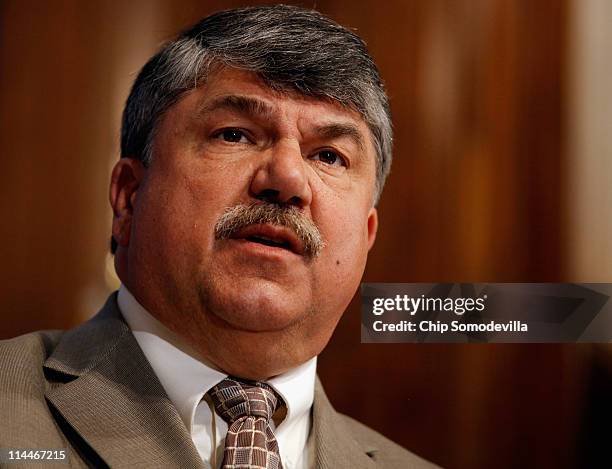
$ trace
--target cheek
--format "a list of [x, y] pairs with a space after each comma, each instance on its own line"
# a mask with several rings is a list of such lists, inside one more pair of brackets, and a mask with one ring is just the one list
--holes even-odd
[[356, 278], [360, 279], [364, 270], [367, 257], [367, 231], [364, 223], [357, 226], [354, 220], [337, 220], [332, 236], [330, 236], [328, 245], [329, 251], [329, 259], [331, 270], [336, 276], [346, 276], [347, 280]]
[[367, 218], [359, 211], [335, 211], [334, 216], [326, 217], [327, 223], [321, 223], [320, 227], [325, 236], [326, 246], [321, 256], [319, 270], [319, 297], [326, 301], [337, 299], [335, 307], [343, 311], [352, 298], [361, 281], [367, 258]]
[[138, 205], [135, 217], [135, 240], [138, 245], [145, 246], [152, 262], [156, 258], [161, 262], [167, 262], [185, 256], [199, 257], [195, 247], [203, 248], [211, 242], [213, 231], [207, 228], [213, 222], [212, 218], [217, 210], [211, 204], [208, 197], [211, 193], [203, 190], [203, 184], [183, 178], [171, 181], [166, 178], [159, 180], [151, 179]]

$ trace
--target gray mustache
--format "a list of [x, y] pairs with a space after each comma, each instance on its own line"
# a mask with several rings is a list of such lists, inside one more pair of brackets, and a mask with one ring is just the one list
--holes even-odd
[[254, 224], [268, 224], [282, 226], [292, 230], [296, 235], [303, 245], [305, 257], [312, 259], [319, 255], [324, 245], [322, 235], [313, 221], [306, 217], [296, 207], [266, 203], [240, 204], [226, 209], [215, 225], [215, 239], [229, 239], [240, 230]]

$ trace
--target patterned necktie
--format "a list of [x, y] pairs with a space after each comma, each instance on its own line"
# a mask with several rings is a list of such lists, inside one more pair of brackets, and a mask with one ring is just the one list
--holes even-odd
[[282, 469], [277, 441], [270, 426], [270, 420], [278, 405], [282, 400], [270, 386], [264, 383], [251, 381], [247, 382], [228, 377], [208, 391], [208, 395], [211, 399], [217, 413], [227, 422], [228, 426], [222, 465], [222, 469], [250, 468], [263, 469]]

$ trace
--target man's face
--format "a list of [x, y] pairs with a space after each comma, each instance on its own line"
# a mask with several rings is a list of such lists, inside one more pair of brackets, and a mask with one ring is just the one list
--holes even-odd
[[[252, 73], [225, 68], [210, 75], [205, 85], [187, 94], [167, 111], [158, 123], [154, 141], [152, 163], [147, 170], [138, 169], [136, 160], [122, 159], [115, 169], [114, 180], [121, 181], [120, 172], [134, 173], [133, 195], [127, 197], [133, 207], [122, 218], [115, 209], [114, 234], [121, 233], [116, 261], [120, 277], [137, 299], [157, 318], [186, 341], [209, 363], [231, 374], [254, 379], [267, 378], [302, 363], [322, 350], [359, 284], [377, 227], [377, 215], [372, 205], [375, 182], [375, 153], [370, 133], [359, 114], [331, 102], [273, 91]], [[299, 219], [313, 222], [325, 243], [317, 256], [308, 256], [294, 230], [266, 224], [251, 225], [222, 240], [215, 236], [215, 227], [227, 209], [236, 205], [267, 204], [294, 207]]]

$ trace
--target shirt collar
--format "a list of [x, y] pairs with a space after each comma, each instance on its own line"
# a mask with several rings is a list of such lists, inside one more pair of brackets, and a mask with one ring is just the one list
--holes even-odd
[[[123, 284], [118, 292], [118, 305], [121, 312], [154, 371], [185, 424], [191, 433], [196, 408], [208, 390], [229, 375], [204, 362], [191, 347], [154, 317], [136, 300]], [[283, 398], [287, 406], [287, 415], [279, 427], [289, 427], [309, 411], [313, 403], [316, 368], [316, 356], [306, 362], [290, 370], [267, 381]]]

